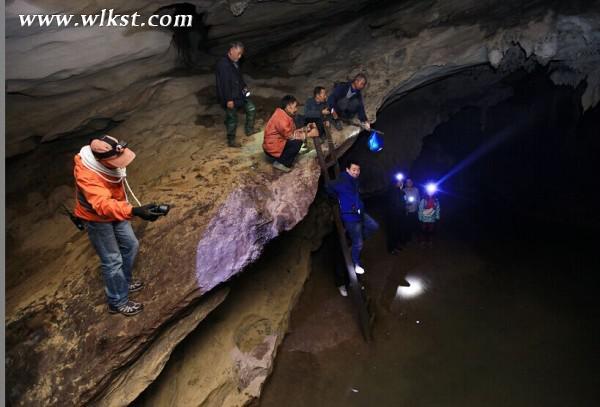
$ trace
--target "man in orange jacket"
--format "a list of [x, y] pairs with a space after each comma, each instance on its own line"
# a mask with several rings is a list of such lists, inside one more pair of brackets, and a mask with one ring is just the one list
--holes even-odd
[[129, 293], [141, 290], [144, 286], [141, 281], [132, 279], [132, 270], [139, 245], [129, 221], [134, 216], [138, 216], [145, 220], [155, 221], [158, 217], [155, 204], [133, 207], [127, 200], [124, 185], [126, 173], [125, 167], [133, 161], [135, 154], [125, 146], [128, 144], [106, 135], [92, 140], [89, 145], [84, 146], [74, 159], [74, 175], [76, 183], [76, 204], [74, 212], [77, 217], [84, 221], [90, 239], [100, 259], [106, 294], [110, 313], [120, 313], [127, 316], [135, 315], [143, 310], [143, 304], [129, 300]]
[[295, 97], [290, 95], [286, 95], [281, 99], [280, 106], [275, 111], [269, 120], [265, 128], [264, 134], [263, 149], [266, 154], [274, 160], [273, 167], [281, 171], [287, 172], [291, 171], [291, 166], [295, 158], [298, 154], [303, 143], [308, 138], [319, 137], [319, 133], [315, 123], [309, 123], [307, 126], [300, 129], [296, 129], [294, 118], [298, 109], [298, 103]]

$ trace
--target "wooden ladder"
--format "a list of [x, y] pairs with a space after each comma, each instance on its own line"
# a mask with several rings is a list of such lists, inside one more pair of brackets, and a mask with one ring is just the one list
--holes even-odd
[[[364, 288], [358, 279], [354, 269], [354, 266], [346, 239], [346, 232], [340, 216], [339, 205], [334, 205], [332, 209], [334, 220], [338, 235], [340, 245], [343, 255], [349, 280], [350, 296], [354, 304], [358, 314], [359, 323], [365, 340], [368, 342], [372, 339], [371, 330], [371, 325], [372, 319], [369, 313], [368, 301], [364, 292]], [[334, 179], [338, 178], [340, 174], [340, 168], [335, 148], [329, 128], [324, 127], [325, 131], [326, 141], [328, 148], [328, 156], [326, 157], [323, 152], [322, 147], [324, 143], [320, 137], [313, 138], [315, 148], [319, 164], [321, 168], [324, 182], [328, 183]], [[329, 171], [333, 166], [334, 177], [332, 178]]]

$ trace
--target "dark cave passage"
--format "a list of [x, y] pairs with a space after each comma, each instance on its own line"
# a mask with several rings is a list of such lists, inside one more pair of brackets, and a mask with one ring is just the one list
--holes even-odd
[[[598, 107], [584, 113], [580, 105], [581, 88], [553, 85], [546, 70], [518, 71], [508, 76], [480, 67], [418, 90], [379, 113], [377, 128], [385, 132], [385, 150], [371, 154], [361, 138], [347, 154], [362, 163], [361, 184], [369, 195], [366, 210], [379, 221], [382, 230], [366, 244], [363, 258], [367, 272], [362, 279], [375, 311], [374, 341], [364, 344], [349, 300], [338, 295], [333, 279], [334, 236], [313, 257], [313, 274], [292, 316], [291, 332], [285, 340], [273, 374], [260, 401], [262, 406], [292, 405], [462, 406], [467, 405], [506, 406], [595, 406], [600, 385], [597, 373], [600, 316], [596, 291], [600, 259], [597, 254], [599, 219], [596, 209], [599, 141], [597, 137], [599, 121]], [[442, 214], [432, 248], [423, 248], [414, 239], [396, 256], [387, 253], [385, 239], [387, 229], [385, 189], [397, 171], [405, 171], [421, 185], [430, 180], [445, 179], [438, 194]], [[423, 291], [410, 298], [399, 295], [398, 286], [420, 284]], [[428, 127], [422, 142], [414, 135]], [[294, 400], [287, 397], [293, 390]]]

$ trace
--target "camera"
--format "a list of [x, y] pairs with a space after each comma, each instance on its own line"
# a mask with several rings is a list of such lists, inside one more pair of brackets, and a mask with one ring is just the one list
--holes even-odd
[[244, 96], [244, 97], [248, 98], [251, 94], [250, 90], [246, 87], [244, 89], [243, 87], [242, 93]]
[[162, 216], [166, 216], [168, 213], [170, 209], [170, 205], [168, 204], [158, 204], [150, 211], [153, 215]]

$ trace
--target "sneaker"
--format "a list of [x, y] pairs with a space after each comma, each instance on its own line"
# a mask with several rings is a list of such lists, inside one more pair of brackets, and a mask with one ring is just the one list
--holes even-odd
[[307, 144], [303, 144], [299, 151], [299, 153], [300, 155], [305, 154], [311, 151], [311, 149]]
[[342, 122], [340, 119], [336, 119], [338, 120], [333, 120], [333, 124], [335, 128], [339, 131], [341, 131], [343, 127]]
[[355, 273], [359, 275], [361, 275], [365, 273], [364, 267], [363, 269], [360, 265], [355, 265]]
[[124, 304], [118, 307], [114, 307], [109, 304], [109, 313], [114, 314], [120, 313], [126, 316], [131, 316], [137, 314], [143, 310], [143, 304], [135, 302], [129, 300]]
[[341, 296], [346, 297], [348, 296], [347, 290], [345, 286], [343, 285], [337, 287]]
[[287, 173], [291, 171], [291, 168], [288, 167], [282, 164], [277, 161], [273, 162], [273, 164], [274, 168]]
[[139, 291], [144, 287], [144, 283], [142, 281], [138, 280], [133, 280], [129, 285], [129, 293], [133, 293]]

